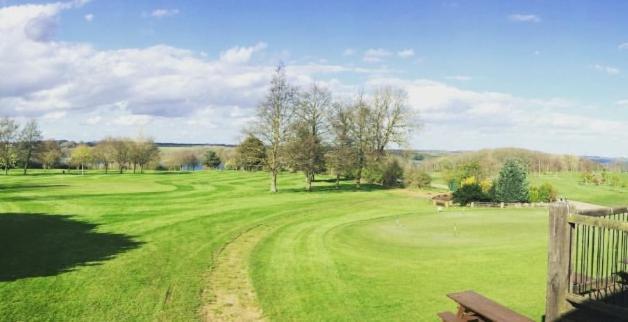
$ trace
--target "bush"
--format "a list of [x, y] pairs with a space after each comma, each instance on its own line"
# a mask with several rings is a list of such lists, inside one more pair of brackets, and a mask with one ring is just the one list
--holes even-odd
[[403, 170], [399, 164], [398, 161], [393, 159], [392, 161], [387, 162], [382, 175], [382, 184], [387, 187], [390, 187], [398, 185], [399, 181], [403, 178]]
[[498, 202], [525, 202], [529, 200], [529, 188], [527, 178], [527, 174], [520, 162], [513, 160], [507, 160], [501, 170], [495, 186], [495, 196]]
[[413, 167], [407, 169], [404, 175], [404, 182], [408, 187], [417, 188], [426, 188], [430, 186], [432, 179], [430, 175], [427, 172], [419, 170]]
[[362, 174], [362, 177], [366, 182], [371, 183], [380, 184], [387, 187], [390, 187], [398, 185], [400, 180], [403, 178], [403, 170], [396, 159], [391, 159], [391, 160], [376, 162], [372, 162], [369, 166], [365, 168]]
[[537, 186], [531, 187], [529, 193], [529, 202], [552, 202], [557, 200], [558, 193], [556, 189], [549, 183], [545, 183], [537, 187]]
[[453, 193], [453, 201], [460, 204], [464, 206], [471, 202], [478, 201], [491, 201], [487, 194], [482, 191], [481, 185], [477, 183], [472, 184], [464, 185], [458, 189]]

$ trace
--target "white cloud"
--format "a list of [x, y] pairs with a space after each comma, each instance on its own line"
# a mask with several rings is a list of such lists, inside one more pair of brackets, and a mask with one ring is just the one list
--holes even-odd
[[363, 57], [363, 61], [371, 63], [379, 62], [383, 61], [383, 59], [392, 55], [393, 53], [387, 50], [380, 48], [376, 48], [378, 49], [369, 49], [365, 51]]
[[[38, 117], [46, 137], [80, 140], [93, 140], [107, 135], [120, 136], [136, 135], [138, 127], [144, 127], [145, 134], [162, 141], [233, 143], [237, 141], [241, 128], [250, 121], [257, 103], [265, 94], [275, 61], [266, 63], [252, 58], [266, 47], [264, 43], [227, 49], [217, 58], [192, 51], [163, 45], [102, 51], [84, 43], [55, 41], [53, 34], [40, 28], [60, 22], [59, 13], [72, 7], [66, 4], [16, 6], [0, 8], [0, 75], [12, 75], [0, 78], [0, 114], [23, 118]], [[585, 115], [586, 108], [576, 103], [557, 99], [536, 100], [518, 97], [504, 93], [465, 90], [439, 82], [420, 79], [401, 79], [398, 73], [385, 68], [369, 68], [316, 62], [308, 64], [288, 64], [288, 76], [293, 83], [304, 86], [314, 81], [333, 90], [336, 97], [351, 97], [362, 84], [348, 84], [338, 74], [351, 73], [367, 80], [365, 87], [394, 83], [408, 91], [410, 104], [419, 111], [426, 128], [413, 143], [421, 148], [469, 149], [494, 146], [514, 145], [560, 152], [568, 148], [589, 154], [620, 154], [619, 148], [628, 138], [622, 128], [625, 121], [619, 116], [609, 119], [597, 114]], [[363, 53], [372, 61], [398, 55], [383, 49], [372, 49]], [[469, 76], [454, 75], [447, 79], [462, 80]]]
[[142, 126], [146, 125], [151, 122], [152, 118], [150, 115], [128, 114], [130, 115], [123, 115], [116, 118], [113, 122], [114, 124], [126, 126]]
[[450, 80], [463, 81], [468, 81], [472, 79], [472, 77], [464, 75], [453, 75], [451, 76], [447, 76], [444, 78]]
[[87, 13], [84, 17], [85, 21], [90, 22], [92, 22], [94, 18], [94, 15], [90, 13], [88, 15]]
[[620, 74], [622, 72], [617, 68], [612, 66], [597, 64], [591, 66], [594, 70], [605, 73], [612, 76]]
[[626, 42], [619, 44], [618, 47], [619, 50], [628, 50], [628, 42]]
[[178, 14], [180, 10], [176, 9], [154, 9], [150, 14], [151, 17], [154, 17], [159, 18], [173, 16]]
[[541, 19], [538, 15], [532, 14], [512, 14], [508, 16], [508, 20], [515, 22], [537, 23], [541, 21]]
[[355, 54], [355, 50], [351, 48], [347, 48], [343, 51], [342, 55], [345, 56], [353, 56]]
[[628, 107], [628, 99], [622, 99], [624, 100], [620, 100], [614, 103], [617, 105], [623, 107]]
[[415, 54], [414, 50], [412, 49], [403, 49], [405, 50], [398, 51], [397, 54], [399, 57], [404, 58], [409, 58], [414, 56]]
[[249, 61], [254, 53], [261, 51], [267, 48], [267, 44], [263, 42], [259, 42], [253, 46], [249, 47], [234, 47], [229, 49], [221, 54], [220, 56], [220, 60], [228, 63], [245, 63]]

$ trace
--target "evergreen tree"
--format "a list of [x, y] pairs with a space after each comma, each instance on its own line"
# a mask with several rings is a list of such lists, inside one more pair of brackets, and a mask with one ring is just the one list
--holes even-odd
[[204, 159], [203, 164], [209, 168], [214, 169], [218, 168], [222, 162], [220, 158], [216, 152], [212, 150], [208, 150], [205, 155]]
[[501, 170], [495, 186], [495, 196], [498, 201], [503, 202], [526, 202], [529, 198], [529, 185], [527, 179], [527, 174], [525, 169], [521, 164], [521, 163], [515, 160], [507, 160]]

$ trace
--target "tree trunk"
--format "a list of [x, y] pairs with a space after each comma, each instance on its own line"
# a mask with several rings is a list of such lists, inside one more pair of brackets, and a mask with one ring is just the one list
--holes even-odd
[[104, 163], [105, 170], [105, 174], [108, 174], [108, 168], [109, 166], [107, 162]]
[[29, 163], [31, 158], [31, 155], [32, 153], [30, 149], [27, 154], [27, 155], [24, 166], [24, 170], [23, 174], [26, 175], [27, 173]]
[[312, 175], [309, 173], [305, 173], [306, 185], [306, 191], [310, 192], [311, 191], [312, 181]]
[[271, 186], [270, 191], [274, 193], [275, 193], [278, 191], [277, 188], [277, 170], [271, 170]]
[[81, 162], [81, 175], [84, 175], [84, 166]]
[[338, 173], [336, 176], [336, 189], [340, 189], [340, 176]]
[[356, 178], [356, 185], [357, 189], [360, 189], [361, 183], [361, 179], [362, 169], [360, 166], [357, 171]]

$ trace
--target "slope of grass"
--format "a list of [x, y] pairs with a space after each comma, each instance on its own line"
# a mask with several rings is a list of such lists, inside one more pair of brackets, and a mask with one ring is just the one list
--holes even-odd
[[[540, 176], [536, 175], [531, 176], [530, 180], [532, 184], [540, 184], [545, 182], [549, 182], [557, 188], [560, 196], [564, 197], [570, 200], [574, 200], [608, 206], [624, 206], [628, 205], [628, 188], [614, 187], [607, 185], [603, 185], [585, 184], [581, 183], [580, 174], [564, 172], [562, 173], [543, 175]], [[628, 174], [621, 174], [624, 180], [628, 180]]]
[[445, 293], [472, 288], [537, 319], [543, 310], [545, 275], [546, 214], [544, 210], [522, 209], [514, 210], [449, 210], [438, 215], [432, 206], [410, 194], [368, 186], [356, 192], [349, 184], [336, 191], [332, 183], [318, 182], [313, 193], [302, 192], [303, 178], [296, 174], [281, 175], [281, 192], [275, 195], [268, 193], [268, 178], [265, 173], [215, 172], [183, 174], [107, 175], [101, 174], [75, 175], [43, 174], [0, 177], [0, 265], [0, 314], [4, 320], [34, 321], [51, 320], [93, 321], [190, 321], [199, 319], [211, 291], [207, 278], [218, 252], [242, 233], [260, 225], [266, 227], [248, 256], [249, 270], [261, 309], [270, 320], [434, 320], [435, 312], [454, 308]]

